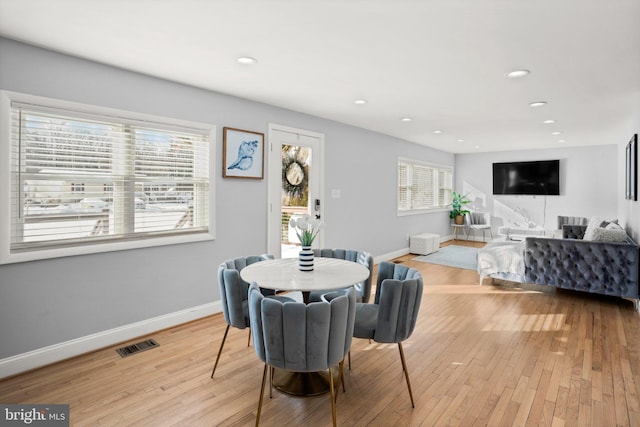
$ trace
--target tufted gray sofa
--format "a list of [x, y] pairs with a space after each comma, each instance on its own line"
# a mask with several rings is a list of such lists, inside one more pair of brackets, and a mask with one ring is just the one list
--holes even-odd
[[633, 299], [637, 310], [640, 309], [639, 294], [639, 262], [640, 248], [629, 236], [625, 242], [618, 243], [582, 240], [586, 226], [580, 225], [564, 225], [563, 230], [563, 239], [539, 237], [526, 237], [525, 242], [525, 282], [553, 286], [561, 288]]

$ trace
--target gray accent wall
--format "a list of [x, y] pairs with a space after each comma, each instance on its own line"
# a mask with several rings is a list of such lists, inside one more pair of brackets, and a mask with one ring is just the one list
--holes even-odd
[[[590, 217], [595, 216], [613, 219], [618, 217], [618, 197], [624, 197], [624, 186], [620, 187], [620, 175], [625, 173], [618, 168], [618, 145], [602, 145], [585, 147], [568, 147], [549, 150], [527, 150], [456, 155], [456, 188], [472, 199], [472, 208], [491, 213], [492, 226], [495, 234], [500, 226], [526, 222], [524, 218], [550, 231], [557, 228], [557, 215]], [[505, 195], [493, 195], [492, 163], [499, 162], [549, 160], [560, 159], [560, 196]]]
[[[396, 213], [396, 169], [398, 156], [444, 165], [453, 165], [455, 155], [328, 120], [143, 75], [0, 38], [0, 89], [217, 125], [216, 163], [220, 164], [222, 155], [222, 128], [226, 126], [267, 133], [269, 122], [321, 133], [325, 136], [325, 246], [366, 250], [378, 256], [408, 249], [407, 235], [425, 232], [446, 235], [450, 233], [447, 212], [398, 217]], [[227, 258], [266, 252], [267, 234], [267, 180], [222, 179], [218, 168], [215, 179], [216, 203], [216, 240], [212, 241], [78, 256], [0, 266], [0, 360], [34, 350], [213, 302], [219, 300], [216, 266]], [[330, 199], [331, 189], [341, 189], [340, 199]]]

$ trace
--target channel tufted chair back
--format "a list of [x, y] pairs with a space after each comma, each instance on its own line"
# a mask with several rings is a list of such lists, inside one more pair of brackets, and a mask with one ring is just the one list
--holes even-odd
[[350, 348], [354, 328], [355, 308], [355, 294], [353, 288], [328, 302], [324, 301], [307, 304], [296, 302], [285, 302], [276, 299], [266, 298], [261, 294], [258, 285], [252, 282], [249, 291], [249, 308], [254, 346], [258, 358], [265, 363], [256, 422], [258, 426], [260, 416], [268, 366], [270, 372], [274, 367], [295, 372], [313, 372], [329, 370], [330, 390], [333, 425], [336, 426], [335, 395], [332, 368], [339, 364], [342, 377], [342, 363]]
[[414, 408], [414, 402], [402, 344], [403, 341], [410, 337], [415, 327], [421, 302], [423, 290], [423, 281], [421, 273], [415, 269], [402, 265], [386, 262], [381, 262], [378, 267], [378, 273], [375, 299], [373, 304], [356, 303], [356, 316], [354, 330], [354, 337], [370, 339], [380, 343], [397, 343], [399, 350], [412, 405]]
[[[314, 249], [314, 257], [324, 257], [340, 259], [358, 263], [366, 267], [369, 271], [369, 275], [367, 279], [354, 285], [356, 293], [356, 301], [366, 303], [369, 301], [372, 287], [372, 282], [374, 262], [372, 256], [367, 252], [354, 250], [340, 249]], [[310, 294], [310, 302], [320, 302], [323, 292], [312, 291]]]
[[[217, 275], [223, 314], [227, 326], [216, 359], [211, 376], [212, 379], [215, 373], [230, 326], [240, 329], [244, 329], [250, 327], [248, 306], [248, 294], [249, 284], [240, 278], [240, 271], [245, 267], [256, 262], [274, 258], [274, 255], [265, 254], [261, 255], [255, 255], [230, 259], [225, 261], [219, 265]], [[264, 289], [262, 292], [267, 295], [271, 295], [276, 292]]]

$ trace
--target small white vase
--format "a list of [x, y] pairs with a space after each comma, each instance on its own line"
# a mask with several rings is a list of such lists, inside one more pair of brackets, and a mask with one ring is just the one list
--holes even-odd
[[313, 271], [314, 267], [314, 253], [310, 246], [302, 246], [302, 249], [299, 254], [299, 269], [302, 271]]

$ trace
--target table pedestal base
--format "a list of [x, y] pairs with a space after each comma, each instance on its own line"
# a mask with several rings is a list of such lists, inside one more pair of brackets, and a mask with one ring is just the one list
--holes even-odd
[[[292, 372], [274, 368], [273, 384], [275, 388], [285, 393], [296, 396], [315, 396], [329, 392], [330, 388], [329, 375], [328, 371], [314, 372]], [[334, 376], [334, 386], [338, 386], [339, 376], [339, 367], [332, 369]]]

